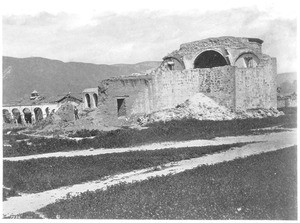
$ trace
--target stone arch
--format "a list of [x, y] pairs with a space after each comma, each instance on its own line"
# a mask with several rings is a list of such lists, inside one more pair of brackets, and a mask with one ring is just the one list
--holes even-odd
[[239, 55], [235, 61], [235, 66], [242, 68], [247, 68], [256, 67], [259, 63], [260, 60], [259, 59], [254, 53], [250, 52], [246, 52]]
[[194, 61], [194, 68], [208, 68], [224, 66], [229, 65], [227, 61], [224, 56], [220, 53], [214, 50], [208, 50], [199, 54]]
[[85, 101], [86, 107], [91, 108], [91, 99], [89, 94], [85, 94]]
[[23, 110], [25, 122], [28, 123], [32, 123], [32, 114], [29, 108], [24, 108]]
[[3, 122], [6, 123], [11, 123], [12, 121], [12, 117], [10, 112], [8, 111], [10, 110], [4, 109], [3, 110]]
[[13, 118], [16, 123], [21, 124], [22, 124], [22, 120], [21, 113], [19, 110], [20, 109], [15, 108], [13, 109], [12, 110]]
[[94, 103], [95, 107], [99, 106], [98, 105], [98, 96], [95, 92], [93, 95]]
[[37, 107], [35, 108], [34, 109], [35, 118], [36, 122], [37, 122], [41, 121], [43, 118], [43, 113], [41, 108]]
[[165, 57], [164, 60], [165, 64], [167, 65], [170, 70], [184, 70], [185, 68], [185, 66], [182, 60], [181, 59], [174, 56], [170, 57]]

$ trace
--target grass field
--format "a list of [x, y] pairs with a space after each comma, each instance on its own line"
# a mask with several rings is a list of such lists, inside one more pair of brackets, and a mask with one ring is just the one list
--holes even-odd
[[149, 167], [153, 167], [171, 162], [198, 157], [227, 150], [233, 147], [239, 147], [245, 145], [245, 143], [236, 143], [238, 144], [214, 146], [171, 149], [167, 149], [148, 151], [136, 151], [121, 153], [82, 157], [65, 157], [55, 158], [35, 159], [24, 161], [13, 162], [9, 161], [4, 161], [3, 168], [3, 182], [5, 186], [11, 188], [15, 191], [26, 192], [38, 192], [52, 189], [60, 187], [99, 179], [103, 177], [116, 174]]
[[39, 210], [50, 218], [56, 218], [59, 214], [60, 218], [115, 219], [256, 219], [297, 220], [296, 165], [297, 149], [295, 145], [289, 148], [236, 160], [211, 166], [204, 166], [175, 175], [163, 177], [159, 177], [136, 183], [113, 186], [105, 191], [83, 193], [81, 196], [57, 202]]
[[[75, 136], [85, 136], [96, 135], [96, 137], [92, 139], [84, 139], [78, 142], [73, 140], [54, 138], [49, 139], [43, 138], [32, 138], [28, 141], [16, 142], [16, 136], [4, 136], [6, 140], [9, 140], [11, 147], [5, 146], [3, 149], [3, 157], [19, 156], [64, 151], [78, 150], [94, 148], [114, 148], [135, 146], [152, 143], [171, 141], [180, 141], [198, 139], [210, 139], [215, 137], [228, 136], [243, 135], [258, 134], [259, 132], [253, 132], [252, 129], [265, 128], [265, 127], [280, 126], [290, 128], [296, 128], [297, 124], [296, 109], [290, 109], [286, 115], [278, 117], [272, 117], [261, 119], [251, 119], [224, 121], [202, 121], [193, 119], [181, 120], [180, 121], [176, 120], [164, 123], [157, 123], [149, 125], [149, 128], [140, 130], [134, 129], [122, 129], [106, 132], [94, 130], [93, 131], [83, 130]], [[279, 130], [267, 130], [270, 131], [281, 131]]]

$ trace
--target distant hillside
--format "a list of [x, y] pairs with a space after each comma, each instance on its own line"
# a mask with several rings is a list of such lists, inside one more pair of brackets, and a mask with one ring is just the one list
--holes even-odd
[[289, 73], [281, 73], [277, 75], [277, 86], [280, 87], [280, 94], [284, 95], [288, 95], [293, 93], [296, 92], [297, 92], [297, 73], [295, 72], [291, 72]]
[[[134, 73], [142, 73], [148, 70], [154, 69], [160, 65], [161, 61], [148, 61], [135, 64], [122, 64], [106, 65], [102, 64], [98, 65], [89, 63], [73, 62], [64, 63], [62, 61], [36, 57], [28, 58], [23, 58], [3, 57], [3, 104], [29, 97], [29, 95], [34, 89], [42, 94], [53, 95], [65, 94], [69, 92], [76, 93], [80, 93], [83, 89], [97, 87], [99, 82], [100, 81], [114, 76], [127, 75]], [[296, 91], [297, 83], [297, 72], [292, 72], [290, 73], [282, 73], [277, 75], [277, 84], [281, 89], [281, 94], [289, 94]]]
[[157, 61], [150, 61], [133, 64], [126, 64], [106, 65], [102, 64], [98, 65], [89, 63], [73, 62], [64, 63], [62, 61], [36, 57], [28, 58], [23, 58], [3, 57], [3, 102], [4, 104], [21, 98], [28, 97], [32, 90], [36, 90], [42, 94], [48, 94], [53, 95], [64, 94], [70, 92], [77, 93], [81, 92], [85, 88], [97, 87], [99, 82], [100, 81], [114, 76], [127, 75], [134, 73], [141, 73], [154, 68], [158, 67], [161, 62]]

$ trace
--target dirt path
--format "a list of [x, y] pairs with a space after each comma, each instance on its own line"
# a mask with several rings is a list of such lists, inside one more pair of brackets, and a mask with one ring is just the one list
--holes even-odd
[[[167, 175], [168, 174], [174, 174], [203, 165], [211, 165], [222, 162], [233, 160], [237, 158], [241, 158], [256, 154], [273, 151], [291, 146], [296, 145], [296, 140], [297, 138], [296, 131], [289, 132], [273, 133], [268, 135], [257, 137], [259, 139], [264, 139], [263, 142], [259, 142], [246, 145], [242, 147], [236, 147], [224, 152], [219, 153], [177, 162], [173, 162], [160, 167], [149, 168], [133, 171], [127, 173], [111, 176], [104, 179], [75, 185], [42, 192], [40, 193], [23, 195], [19, 197], [14, 197], [8, 198], [8, 200], [3, 202], [3, 212], [4, 216], [10, 216], [19, 214], [30, 211], [35, 211], [49, 204], [53, 203], [58, 199], [66, 199], [67, 196], [75, 196], [87, 191], [94, 191], [98, 189], [104, 190], [109, 186], [121, 183], [122, 182], [131, 183], [135, 181], [141, 181], [150, 177]], [[180, 142], [184, 144], [188, 142]], [[233, 137], [226, 137], [229, 138], [233, 139]]]
[[12, 157], [3, 158], [3, 160], [10, 161], [18, 161], [34, 159], [56, 157], [63, 157], [86, 156], [91, 156], [104, 154], [115, 153], [119, 153], [133, 151], [139, 151], [152, 150], [172, 148], [193, 147], [214, 146], [219, 145], [223, 145], [237, 143], [257, 142], [273, 140], [277, 138], [285, 139], [290, 133], [296, 132], [295, 128], [284, 132], [266, 134], [262, 135], [237, 136], [227, 137], [218, 137], [211, 140], [194, 140], [178, 142], [173, 142], [157, 143], [146, 145], [131, 147], [122, 148], [106, 149], [102, 148], [98, 149], [80, 150], [61, 152], [38, 154], [26, 156]]

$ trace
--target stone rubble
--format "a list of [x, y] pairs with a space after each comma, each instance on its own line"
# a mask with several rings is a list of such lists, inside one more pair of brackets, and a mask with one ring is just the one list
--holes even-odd
[[166, 109], [148, 114], [142, 116], [138, 118], [139, 124], [144, 125], [149, 123], [160, 122], [160, 121], [164, 122], [174, 120], [188, 119], [190, 118], [200, 120], [211, 120], [215, 121], [239, 119], [254, 118], [277, 117], [285, 113], [281, 112], [274, 108], [268, 109], [257, 109], [242, 111], [235, 112], [215, 102], [214, 100], [202, 93], [198, 93], [183, 103], [178, 105], [174, 108]]

